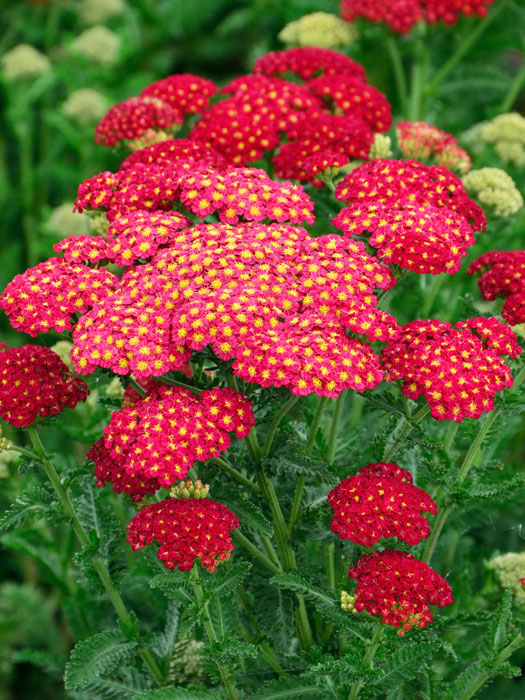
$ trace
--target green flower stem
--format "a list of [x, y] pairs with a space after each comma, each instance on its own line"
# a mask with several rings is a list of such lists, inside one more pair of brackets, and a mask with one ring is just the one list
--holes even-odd
[[[464, 458], [455, 481], [455, 485], [460, 484], [465, 480], [481, 449], [483, 442], [487, 435], [491, 427], [501, 412], [500, 408], [496, 407], [486, 418], [474, 440], [471, 444]], [[448, 518], [455, 508], [455, 504], [451, 504], [439, 511], [422, 557], [422, 561], [429, 563], [433, 555], [438, 539], [445, 524]], [[510, 393], [514, 391], [522, 384], [525, 379], [525, 365], [517, 375], [511, 388]]]
[[[309, 457], [312, 453], [323, 412], [328, 401], [328, 397], [321, 397], [318, 402], [317, 408], [312, 421], [305, 449], [305, 455]], [[298, 478], [294, 495], [292, 505], [288, 526], [290, 533], [292, 532], [298, 519], [302, 496], [305, 483], [305, 476], [301, 474]]]
[[280, 567], [280, 562], [276, 552], [271, 541], [269, 537], [265, 536], [261, 536], [261, 541], [270, 559], [276, 566]]
[[418, 35], [416, 41], [415, 59], [412, 65], [411, 74], [411, 87], [410, 98], [408, 104], [408, 118], [412, 121], [417, 121], [422, 118], [422, 112], [425, 82], [427, 77], [428, 65], [428, 50], [425, 45], [425, 34], [426, 26], [421, 22], [416, 28]]
[[[49, 480], [53, 487], [65, 514], [71, 521], [72, 527], [79, 541], [84, 547], [89, 548], [92, 544], [77, 515], [72, 502], [60, 478], [53, 465], [49, 460], [39, 434], [35, 427], [28, 427], [28, 433], [40, 461]], [[134, 628], [134, 622], [112, 581], [106, 566], [101, 557], [95, 555], [91, 562], [104, 587], [111, 602], [124, 627], [131, 632]], [[138, 654], [149, 669], [155, 680], [159, 683], [163, 682], [163, 675], [157, 663], [148, 649], [138, 649]]]
[[247, 550], [264, 566], [275, 575], [282, 573], [282, 569], [273, 562], [262, 552], [237, 528], [232, 535], [235, 540]]
[[397, 44], [393, 37], [389, 36], [387, 39], [387, 47], [391, 58], [397, 89], [399, 100], [400, 110], [403, 115], [407, 115], [408, 96], [407, 83], [405, 74], [399, 49]]
[[40, 456], [21, 447], [13, 445], [10, 444], [8, 449], [18, 452], [19, 454], [27, 457], [34, 460], [40, 461]]
[[335, 405], [333, 414], [331, 427], [327, 451], [327, 460], [328, 464], [332, 465], [334, 461], [337, 440], [341, 416], [344, 405], [345, 393], [341, 392], [335, 400]]
[[481, 20], [477, 19], [472, 19], [472, 30], [461, 39], [456, 50], [436, 73], [427, 88], [427, 94], [433, 94], [469, 51], [506, 6], [509, 0], [502, 0], [499, 5], [489, 11], [486, 17]]
[[280, 423], [283, 418], [292, 408], [298, 401], [300, 397], [299, 396], [291, 395], [290, 397], [281, 407], [276, 413], [270, 425], [264, 446], [262, 450], [262, 457], [263, 459], [269, 456], [274, 437]]
[[[217, 643], [219, 640], [215, 631], [209, 610], [208, 602], [204, 602], [204, 595], [202, 587], [199, 582], [199, 578], [197, 566], [195, 564], [191, 571], [192, 586], [197, 602], [202, 609], [204, 614], [203, 623], [210, 643]], [[239, 700], [239, 696], [227, 668], [222, 665], [217, 663], [217, 668], [221, 677], [227, 695], [230, 700]]]
[[[464, 690], [457, 700], [470, 700], [483, 686], [490, 679], [490, 675], [483, 671], [479, 671]], [[520, 632], [500, 653], [496, 658], [493, 663], [494, 668], [496, 668], [507, 660], [512, 654], [515, 651], [523, 645], [525, 640]]]
[[[384, 629], [382, 625], [378, 624], [361, 663], [363, 667], [367, 666], [373, 659], [381, 641], [383, 635]], [[357, 700], [364, 683], [364, 679], [359, 679], [352, 687], [348, 700]]]
[[131, 375], [128, 377], [130, 386], [132, 386], [142, 399], [146, 396], [146, 391], [142, 385], [132, 376]]
[[498, 110], [498, 113], [507, 113], [512, 107], [516, 99], [524, 87], [525, 85], [525, 56], [524, 59], [524, 63], [512, 82], [508, 92], [501, 104]]
[[423, 301], [420, 312], [420, 318], [426, 318], [431, 310], [444, 282], [446, 276], [445, 272], [434, 276], [433, 279]]
[[447, 453], [449, 452], [452, 445], [457, 434], [459, 427], [459, 423], [455, 421], [451, 420], [447, 429], [444, 436], [443, 443], [443, 450]]
[[275, 490], [271, 481], [267, 475], [261, 470], [258, 477], [262, 491], [269, 506], [274, 524], [274, 531], [280, 560], [283, 571], [289, 571], [296, 567], [294, 554], [288, 544], [289, 533]]
[[198, 395], [202, 394], [203, 390], [191, 385], [186, 383], [164, 375], [158, 378], [162, 383], [170, 385], [177, 386], [187, 389]]
[[212, 458], [210, 461], [220, 467], [231, 476], [248, 488], [257, 493], [260, 493], [260, 488], [253, 482], [236, 469], [228, 462], [224, 459], [220, 457]]
[[417, 424], [429, 413], [430, 409], [429, 405], [425, 404], [413, 415], [409, 418], [407, 418], [405, 425], [397, 438], [394, 442], [385, 452], [383, 457], [383, 461], [388, 462], [392, 459], [402, 445], [406, 438]]

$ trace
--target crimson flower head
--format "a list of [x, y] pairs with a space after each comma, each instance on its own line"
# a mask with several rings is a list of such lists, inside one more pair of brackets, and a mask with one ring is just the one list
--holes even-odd
[[494, 250], [484, 254], [472, 262], [467, 271], [471, 275], [480, 275], [478, 285], [484, 299], [493, 300], [498, 296], [506, 297], [502, 310], [502, 317], [512, 325], [516, 325], [525, 322], [525, 250], [507, 251]]
[[254, 64], [254, 73], [259, 73], [268, 76], [283, 75], [289, 72], [294, 74], [307, 81], [320, 74], [325, 75], [342, 75], [359, 78], [365, 81], [365, 71], [363, 67], [342, 53], [329, 49], [317, 47], [296, 47], [291, 49], [270, 52], [260, 57]]
[[403, 121], [396, 124], [396, 132], [400, 149], [404, 156], [418, 160], [425, 159], [433, 159], [438, 165], [442, 165], [461, 174], [467, 173], [471, 166], [471, 159], [467, 152], [459, 146], [458, 140], [450, 134], [426, 122], [413, 122]]
[[209, 98], [218, 90], [213, 82], [205, 78], [191, 74], [174, 74], [151, 84], [142, 90], [141, 97], [158, 99], [183, 114], [193, 114], [202, 112], [209, 107]]
[[197, 559], [203, 566], [213, 573], [218, 564], [230, 558], [233, 547], [230, 532], [239, 526], [239, 521], [229, 509], [214, 500], [185, 498], [169, 498], [145, 507], [134, 516], [127, 527], [128, 533], [127, 540], [135, 551], [155, 542], [159, 543], [158, 557], [169, 570], [177, 568], [182, 571], [190, 571]]
[[343, 179], [336, 189], [336, 198], [347, 204], [333, 220], [333, 224], [348, 236], [369, 234], [369, 242], [385, 261], [422, 274], [456, 273], [469, 247], [475, 242], [474, 232], [485, 229], [485, 218], [481, 209], [468, 196], [460, 179], [442, 166], [427, 166], [415, 161], [400, 161], [385, 159], [373, 159], [355, 169]]
[[174, 482], [185, 478], [188, 470], [197, 460], [202, 461], [218, 456], [230, 446], [229, 433], [235, 432], [238, 438], [246, 437], [255, 421], [251, 405], [245, 396], [231, 389], [214, 388], [210, 391], [204, 391], [200, 397], [185, 389], [151, 383], [147, 395], [132, 405], [114, 412], [110, 422], [104, 430], [104, 437], [92, 449], [90, 455], [96, 466], [95, 472], [99, 487], [110, 481], [115, 491], [128, 493], [135, 500], [141, 500], [144, 494], [153, 492], [161, 487], [170, 487]]
[[125, 101], [112, 106], [95, 128], [95, 141], [111, 148], [122, 141], [138, 139], [150, 130], [166, 130], [183, 123], [183, 116], [181, 112], [158, 98], [152, 97], [131, 97]]
[[70, 329], [72, 325], [72, 314], [84, 313], [96, 303], [105, 298], [113, 289], [118, 278], [103, 268], [96, 269], [61, 258], [52, 258], [18, 275], [8, 284], [0, 297], [0, 307], [6, 312], [13, 327], [34, 337], [40, 333], [55, 329], [59, 332]]
[[334, 512], [331, 528], [341, 539], [349, 539], [359, 545], [369, 547], [383, 538], [396, 537], [410, 545], [416, 545], [429, 534], [429, 522], [421, 515], [422, 510], [436, 515], [437, 506], [430, 496], [412, 484], [412, 475], [395, 464], [387, 463], [377, 463], [362, 467], [357, 474], [345, 479], [328, 494], [328, 502]]
[[398, 338], [383, 348], [382, 357], [388, 383], [397, 379], [403, 380], [402, 393], [415, 400], [422, 394], [430, 405], [431, 415], [438, 420], [450, 419], [459, 422], [468, 417], [478, 418], [485, 412], [490, 412], [494, 407], [494, 399], [496, 392], [512, 386], [513, 378], [509, 368], [502, 359], [503, 354], [514, 358], [521, 353], [515, 334], [509, 327], [492, 318], [473, 318], [463, 322], [458, 322], [455, 326], [438, 320], [414, 321], [404, 325]]
[[426, 564], [407, 553], [396, 550], [385, 550], [363, 555], [349, 571], [349, 578], [357, 580], [355, 607], [356, 611], [367, 610], [372, 616], [380, 616], [383, 624], [401, 628], [398, 633], [400, 635], [414, 627], [426, 628], [433, 620], [429, 605], [444, 607], [453, 603], [452, 591], [449, 583]]
[[460, 15], [484, 17], [487, 13], [489, 7], [495, 0], [341, 0], [341, 16], [349, 22], [361, 17], [371, 22], [387, 24], [395, 33], [407, 34], [417, 22], [423, 21], [432, 24], [442, 21], [449, 25], [455, 24], [458, 20]]
[[15, 427], [27, 427], [39, 418], [57, 414], [66, 408], [74, 408], [79, 401], [85, 401], [88, 395], [88, 388], [83, 380], [72, 375], [68, 368], [55, 352], [48, 348], [35, 345], [27, 345], [8, 349], [4, 344], [0, 344], [0, 417]]

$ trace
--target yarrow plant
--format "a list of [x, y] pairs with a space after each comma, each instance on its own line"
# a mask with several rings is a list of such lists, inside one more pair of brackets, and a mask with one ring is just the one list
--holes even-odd
[[[4, 526], [20, 524], [33, 513], [50, 521], [41, 527], [48, 544], [56, 532], [67, 531], [64, 593], [75, 597], [64, 620], [76, 638], [65, 672], [66, 691], [95, 698], [267, 700], [290, 697], [345, 699], [438, 697], [468, 700], [493, 678], [519, 674], [509, 661], [525, 640], [513, 615], [511, 594], [496, 593], [489, 579], [491, 566], [521, 605], [521, 570], [500, 557], [462, 579], [454, 554], [462, 545], [452, 534], [454, 519], [477, 498], [511, 499], [525, 480], [496, 463], [487, 438], [523, 410], [521, 348], [512, 326], [525, 321], [525, 252], [486, 251], [465, 269], [464, 258], [486, 241], [494, 221], [488, 203], [509, 218], [519, 210], [505, 176], [471, 168], [471, 156], [454, 136], [418, 118], [425, 105], [416, 82], [411, 112], [393, 116], [391, 103], [356, 61], [325, 46], [308, 45], [263, 54], [251, 72], [222, 86], [190, 73], [166, 76], [110, 108], [95, 126], [95, 142], [122, 155], [120, 164], [79, 182], [73, 209], [92, 222], [55, 240], [54, 255], [13, 277], [0, 296], [0, 304], [13, 328], [42, 343], [0, 348], [0, 417], [9, 424], [0, 446], [20, 454], [22, 472], [38, 483], [5, 515]], [[456, 24], [460, 15], [484, 17], [492, 2], [342, 2], [343, 19], [365, 18], [406, 34], [419, 22]], [[501, 314], [453, 307], [443, 318], [428, 317], [443, 280], [476, 273], [484, 300], [506, 297]], [[313, 15], [287, 27], [282, 39], [306, 45]], [[89, 612], [103, 601], [112, 605], [119, 625], [93, 625]], [[67, 455], [54, 456], [44, 444], [62, 429], [73, 441]], [[83, 3], [86, 23], [105, 15], [95, 3]], [[88, 58], [93, 47], [83, 35], [73, 45]], [[344, 38], [357, 38], [339, 18], [332, 18]], [[456, 528], [469, 529], [464, 517]]]

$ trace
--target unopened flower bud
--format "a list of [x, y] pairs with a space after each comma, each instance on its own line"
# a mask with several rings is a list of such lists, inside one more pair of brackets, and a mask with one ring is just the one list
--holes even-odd
[[202, 484], [201, 480], [196, 478], [195, 482], [190, 479], [178, 483], [170, 490], [170, 496], [174, 498], [191, 498], [198, 499], [205, 498], [208, 494], [210, 488], [208, 484]]
[[302, 46], [314, 46], [326, 48], [335, 48], [347, 45], [359, 39], [359, 34], [353, 25], [332, 14], [324, 12], [313, 12], [287, 24], [277, 36], [282, 42]]
[[356, 614], [358, 612], [355, 608], [355, 604], [357, 597], [349, 594], [343, 590], [341, 592], [341, 608], [346, 611]]

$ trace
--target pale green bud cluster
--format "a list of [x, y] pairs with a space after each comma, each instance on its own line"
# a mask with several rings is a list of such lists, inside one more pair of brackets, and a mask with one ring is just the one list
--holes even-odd
[[[133, 152], [156, 143], [168, 140], [172, 138], [172, 135], [162, 130], [149, 129], [139, 137], [128, 142], [128, 148]], [[176, 132], [176, 129], [172, 130]]]
[[82, 88], [71, 93], [62, 106], [63, 112], [72, 119], [84, 124], [93, 124], [99, 121], [103, 117], [107, 110], [108, 106], [106, 98], [99, 92], [93, 89], [87, 88]]
[[517, 601], [525, 604], [525, 590], [520, 580], [521, 578], [525, 578], [525, 552], [517, 553], [511, 552], [495, 557], [488, 562], [489, 567], [495, 570], [503, 587], [510, 587]]
[[205, 677], [204, 667], [201, 659], [200, 652], [204, 644], [195, 640], [185, 637], [175, 643], [169, 669], [169, 680], [173, 683], [183, 686], [199, 686], [203, 684]]
[[97, 236], [105, 236], [107, 232], [109, 227], [109, 223], [107, 219], [106, 215], [104, 211], [94, 210], [90, 210], [86, 212], [87, 216], [88, 216], [89, 226], [91, 233]]
[[483, 142], [494, 145], [494, 149], [503, 162], [507, 163], [511, 163], [519, 167], [525, 167], [525, 118], [518, 113], [507, 113], [498, 116], [482, 125], [481, 134]]
[[126, 6], [124, 0], [81, 0], [78, 12], [82, 21], [87, 24], [100, 24], [113, 17], [122, 14]]
[[74, 52], [80, 55], [87, 60], [102, 65], [111, 65], [117, 59], [120, 49], [121, 42], [119, 36], [110, 30], [103, 26], [97, 25], [85, 31], [76, 38], [72, 43], [71, 47]]
[[7, 438], [5, 438], [2, 434], [2, 430], [0, 425], [0, 453], [3, 453], [9, 451], [11, 446]]
[[391, 147], [391, 137], [377, 132], [374, 136], [374, 140], [370, 148], [369, 158], [391, 158], [393, 154]]
[[482, 208], [490, 210], [497, 217], [504, 218], [517, 212], [523, 205], [523, 199], [512, 178], [503, 170], [496, 168], [482, 168], [470, 172], [463, 177], [463, 182], [468, 192], [477, 199]]
[[66, 365], [71, 369], [73, 368], [72, 363], [70, 357], [70, 353], [74, 345], [68, 341], [64, 340], [60, 340], [51, 347], [51, 350], [55, 352]]
[[88, 233], [88, 226], [89, 220], [86, 214], [82, 213], [73, 212], [74, 202], [66, 202], [61, 205], [53, 209], [46, 224], [46, 228], [51, 232], [63, 238], [73, 235], [80, 235]]
[[1, 59], [2, 63], [2, 70], [4, 77], [8, 80], [18, 80], [36, 77], [50, 70], [51, 64], [47, 57], [32, 46], [27, 44], [20, 44], [4, 54]]
[[201, 499], [207, 496], [210, 488], [208, 484], [202, 484], [201, 479], [196, 479], [195, 481], [189, 480], [178, 482], [170, 491], [170, 496], [173, 498], [190, 498]]
[[355, 604], [357, 597], [349, 594], [343, 590], [341, 592], [341, 608], [346, 611], [356, 614], [358, 612], [355, 608]]
[[345, 46], [359, 39], [359, 34], [353, 25], [332, 14], [324, 12], [315, 12], [304, 16], [297, 20], [289, 23], [279, 33], [278, 38], [284, 43], [302, 46], [313, 46], [325, 48], [335, 48]]
[[113, 399], [122, 399], [124, 395], [124, 389], [118, 377], [114, 377], [111, 381], [106, 388], [106, 397]]

